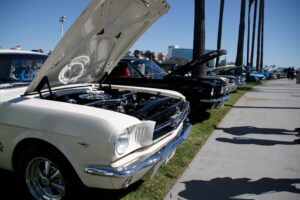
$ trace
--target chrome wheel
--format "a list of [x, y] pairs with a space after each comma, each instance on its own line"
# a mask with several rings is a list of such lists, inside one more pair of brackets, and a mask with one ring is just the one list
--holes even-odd
[[28, 164], [25, 171], [25, 178], [27, 186], [30, 192], [35, 199], [58, 200], [62, 199], [65, 195], [65, 182], [61, 173], [57, 166], [53, 162], [46, 158], [39, 157], [31, 160]]

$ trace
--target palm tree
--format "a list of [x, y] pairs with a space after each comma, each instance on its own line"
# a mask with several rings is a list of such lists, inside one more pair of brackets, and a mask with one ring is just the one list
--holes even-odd
[[247, 65], [249, 65], [249, 50], [250, 34], [250, 17], [251, 7], [254, 0], [249, 0], [248, 9], [248, 19], [247, 34]]
[[[193, 51], [193, 60], [197, 59], [204, 54], [205, 48], [205, 0], [195, 0], [195, 9], [194, 28], [194, 32]], [[203, 64], [197, 68], [193, 68], [192, 73], [192, 77], [205, 77], [206, 75], [206, 68], [205, 64]]]
[[260, 72], [262, 72], [263, 68], [263, 55], [264, 39], [264, 11], [265, 5], [264, 7], [265, 1], [266, 0], [262, 0], [262, 13], [261, 24], [262, 22], [261, 27], [261, 49], [260, 64]]
[[[220, 50], [221, 46], [222, 34], [222, 30], [223, 16], [224, 4], [224, 0], [220, 0], [220, 10], [219, 17], [218, 32], [217, 46], [217, 50]], [[219, 65], [219, 57], [217, 57], [216, 62], [216, 67], [220, 66]]]
[[257, 71], [260, 71], [260, 54], [261, 48], [260, 50], [261, 46], [261, 34], [262, 18], [262, 6], [263, 2], [264, 1], [260, 0], [259, 16], [258, 32], [257, 45], [257, 50], [256, 61], [256, 65]]
[[235, 61], [236, 66], [241, 66], [243, 63], [243, 58], [244, 40], [245, 22], [245, 10], [246, 0], [241, 0], [241, 6], [240, 17], [239, 32], [238, 41], [237, 50], [236, 63]]
[[255, 2], [254, 9], [253, 22], [252, 37], [251, 52], [250, 62], [250, 66], [253, 67], [254, 49], [255, 39], [256, 28], [256, 24], [257, 8], [257, 3], [258, 5], [257, 1], [259, 0], [254, 0]]

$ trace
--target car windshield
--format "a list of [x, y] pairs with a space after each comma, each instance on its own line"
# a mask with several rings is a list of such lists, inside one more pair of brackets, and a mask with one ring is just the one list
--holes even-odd
[[47, 57], [46, 55], [24, 54], [0, 54], [0, 87], [5, 87], [10, 86], [10, 87], [23, 85], [25, 84], [29, 84], [30, 82], [34, 77], [46, 59]]
[[168, 73], [159, 66], [153, 61], [149, 60], [139, 59], [141, 60], [134, 60], [130, 62], [139, 70], [139, 72], [145, 77], [151, 79], [160, 79], [164, 77], [164, 76], [168, 74]]

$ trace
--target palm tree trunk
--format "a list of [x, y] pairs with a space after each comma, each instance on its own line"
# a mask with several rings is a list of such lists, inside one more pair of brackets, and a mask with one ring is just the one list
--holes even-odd
[[235, 65], [237, 66], [241, 66], [243, 63], [243, 57], [244, 41], [245, 23], [245, 10], [246, 0], [241, 0], [241, 5], [240, 18], [239, 31], [238, 42], [237, 49], [237, 53]]
[[[193, 51], [193, 60], [197, 59], [204, 54], [205, 48], [205, 0], [195, 0], [195, 9], [194, 28], [194, 32]], [[192, 77], [205, 77], [206, 75], [206, 66], [207, 65], [203, 64], [198, 67], [195, 67], [192, 71]]]
[[262, 0], [262, 15], [261, 22], [262, 20], [261, 24], [262, 22], [261, 27], [261, 49], [260, 64], [260, 72], [262, 72], [263, 68], [263, 55], [264, 39], [264, 8], [265, 0]]
[[257, 46], [257, 50], [256, 65], [256, 70], [259, 71], [260, 71], [260, 56], [261, 40], [261, 31], [262, 19], [261, 21], [262, 17], [262, 0], [260, 0], [259, 16], [258, 32]]
[[249, 0], [248, 7], [248, 17], [247, 32], [247, 64], [248, 66], [250, 62], [249, 61], [249, 51], [250, 35], [250, 16], [251, 8], [253, 1], [254, 0]]
[[254, 10], [253, 23], [252, 38], [251, 52], [250, 65], [252, 67], [253, 67], [254, 51], [255, 42], [256, 24], [257, 8], [257, 3], [258, 5], [257, 1], [259, 0], [255, 0]]
[[[222, 35], [222, 31], [223, 17], [224, 4], [224, 0], [220, 0], [220, 10], [219, 17], [218, 32], [217, 46], [217, 50], [220, 50], [221, 46]], [[216, 62], [216, 67], [220, 66], [219, 65], [219, 57], [217, 57]]]

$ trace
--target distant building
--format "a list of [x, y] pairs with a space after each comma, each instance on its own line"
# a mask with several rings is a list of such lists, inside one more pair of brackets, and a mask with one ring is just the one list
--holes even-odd
[[192, 60], [193, 54], [193, 49], [179, 48], [174, 48], [172, 51], [172, 56], [170, 57], [179, 57], [184, 58], [188, 60]]
[[179, 49], [179, 45], [170, 45], [168, 48], [167, 58], [171, 58], [173, 53], [174, 48], [175, 49]]
[[[192, 60], [193, 54], [193, 49], [185, 48], [180, 48], [179, 45], [170, 45], [168, 48], [168, 53], [167, 58], [176, 57], [183, 58], [188, 60]], [[215, 66], [215, 60], [216, 59], [212, 60], [207, 63], [208, 67], [211, 67]], [[213, 50], [205, 50], [205, 54], [211, 51]]]

